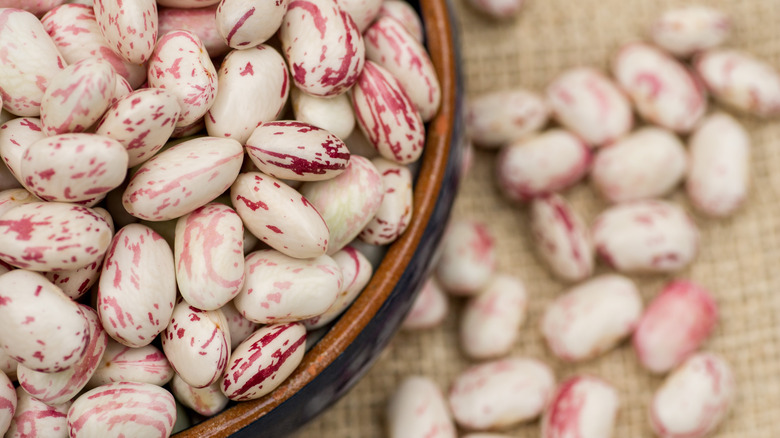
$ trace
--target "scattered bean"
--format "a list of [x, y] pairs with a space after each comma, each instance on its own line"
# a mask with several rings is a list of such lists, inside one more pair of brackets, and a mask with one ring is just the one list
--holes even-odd
[[440, 390], [434, 382], [427, 378], [419, 376], [411, 376], [404, 379], [399, 385], [388, 403], [387, 412], [387, 433], [389, 438], [453, 438], [457, 436], [456, 430], [445, 400]]

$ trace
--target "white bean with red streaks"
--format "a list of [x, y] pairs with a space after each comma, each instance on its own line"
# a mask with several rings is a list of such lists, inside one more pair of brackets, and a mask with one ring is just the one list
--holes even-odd
[[449, 306], [448, 299], [444, 291], [438, 283], [434, 276], [430, 276], [423, 284], [402, 324], [402, 329], [407, 330], [422, 330], [435, 327], [441, 324], [447, 315]]
[[224, 306], [220, 308], [224, 315], [228, 323], [228, 328], [230, 332], [231, 344], [231, 350], [233, 350], [242, 342], [258, 329], [258, 324], [248, 320], [242, 316], [231, 300]]
[[596, 69], [588, 67], [579, 67], [567, 71], [556, 77], [548, 86], [546, 90], [548, 101], [557, 120], [563, 125], [592, 145], [598, 146], [615, 141], [629, 132], [634, 124], [631, 105], [627, 97], [612, 80]]
[[219, 381], [205, 388], [196, 388], [186, 383], [179, 375], [175, 375], [171, 383], [171, 390], [178, 402], [200, 414], [200, 415], [209, 416], [215, 415], [223, 410], [230, 400], [221, 392]]
[[686, 191], [692, 204], [697, 210], [710, 216], [719, 217], [730, 216], [745, 202], [750, 183], [750, 160], [751, 150], [750, 139], [744, 127], [737, 121], [725, 113], [717, 113], [706, 117], [689, 138], [689, 164], [686, 185]]
[[0, 65], [0, 92], [4, 109], [15, 115], [25, 117], [37, 117], [40, 113], [40, 104], [50, 80], [66, 67], [66, 62], [59, 53], [56, 46], [38, 19], [29, 12], [8, 8], [0, 8], [0, 45], [4, 50], [3, 61]]
[[699, 244], [699, 232], [697, 226], [686, 212], [676, 204], [660, 200], [639, 200], [616, 205], [602, 212], [594, 221], [591, 230], [598, 256], [609, 266], [623, 273], [645, 273], [674, 272], [684, 268], [694, 260], [698, 252]]
[[251, 0], [221, 0], [216, 11], [216, 29], [228, 46], [235, 49], [244, 49], [253, 47], [265, 42], [275, 34], [281, 25], [289, 4], [291, 0], [278, 0], [258, 2]]
[[102, 196], [122, 184], [125, 178], [128, 156], [124, 147], [115, 140], [101, 135], [81, 133], [55, 135], [32, 143], [26, 150], [21, 160], [20, 177], [29, 190], [45, 201], [74, 202], [85, 201]]
[[52, 38], [60, 53], [67, 63], [71, 64], [90, 57], [96, 57], [107, 61], [121, 77], [125, 78], [130, 84], [132, 88], [136, 88], [146, 81], [146, 70], [145, 66], [132, 63], [125, 60], [113, 51], [103, 36], [97, 22], [93, 7], [80, 4], [64, 4], [48, 12], [41, 20], [45, 29]]
[[349, 97], [346, 93], [331, 97], [319, 97], [310, 95], [301, 91], [297, 87], [293, 87], [290, 94], [292, 107], [296, 120], [318, 127], [330, 132], [341, 140], [346, 140], [354, 130], [356, 121]]
[[35, 398], [50, 405], [62, 404], [74, 398], [81, 390], [85, 386], [99, 364], [107, 346], [108, 338], [104, 331], [96, 312], [88, 306], [78, 305], [89, 322], [89, 342], [82, 358], [68, 369], [53, 373], [47, 373], [35, 371], [23, 365], [19, 365], [17, 370], [18, 378], [21, 387]]
[[31, 202], [12, 209], [0, 216], [0, 259], [14, 266], [37, 271], [44, 271], [78, 269], [99, 259], [107, 251], [111, 236], [111, 231], [105, 220], [91, 209], [68, 203], [50, 202]]
[[542, 96], [535, 92], [520, 88], [515, 88], [481, 94], [469, 100], [465, 105], [467, 133], [476, 146], [488, 149], [495, 149], [517, 140], [534, 136], [547, 124], [551, 113], [551, 108], [549, 104]]
[[68, 438], [67, 421], [67, 412], [71, 405], [70, 401], [58, 405], [50, 406], [34, 398], [21, 388], [17, 386], [16, 390], [17, 404], [13, 419], [5, 435], [6, 438], [22, 438], [42, 436], [49, 438]]
[[176, 225], [174, 244], [174, 255], [178, 288], [183, 298], [195, 307], [205, 310], [213, 310], [222, 307], [239, 293], [244, 280], [244, 268], [243, 225], [241, 219], [235, 211], [229, 207], [221, 204], [211, 203], [179, 218]]
[[352, 92], [352, 103], [358, 125], [369, 141], [379, 153], [383, 157], [401, 164], [407, 164], [418, 160], [422, 153], [425, 139], [425, 128], [419, 112], [404, 90], [402, 85], [388, 70], [368, 60]]
[[780, 116], [780, 74], [776, 68], [767, 62], [743, 51], [732, 49], [715, 49], [705, 51], [693, 59], [694, 67], [708, 89], [716, 100], [733, 108], [746, 113], [767, 118]]
[[594, 248], [589, 229], [581, 217], [563, 197], [556, 194], [552, 194], [534, 199], [531, 204], [531, 232], [538, 253], [552, 272], [560, 278], [570, 282], [580, 281], [591, 276], [594, 268]]
[[384, 0], [376, 17], [383, 17], [385, 16], [393, 18], [400, 22], [406, 29], [418, 42], [422, 43], [424, 40], [423, 28], [421, 20], [418, 14], [410, 4], [401, 0]]
[[332, 305], [323, 313], [317, 316], [302, 321], [306, 327], [310, 331], [324, 326], [332, 321], [346, 309], [357, 297], [362, 291], [372, 277], [373, 269], [368, 259], [358, 250], [350, 246], [346, 246], [341, 250], [333, 254], [332, 258], [338, 265], [341, 271], [343, 280], [338, 296]]
[[653, 396], [649, 411], [650, 424], [656, 435], [662, 438], [702, 438], [709, 435], [726, 417], [736, 397], [736, 382], [729, 364], [721, 356], [711, 353], [698, 353], [688, 359], [672, 372]]
[[405, 166], [377, 156], [372, 162], [381, 174], [384, 190], [384, 195], [379, 209], [373, 218], [360, 233], [358, 237], [370, 244], [381, 245], [392, 243], [402, 235], [408, 226], [413, 213], [413, 185], [411, 171]]
[[170, 436], [177, 416], [174, 398], [170, 392], [155, 385], [133, 382], [117, 382], [98, 387], [83, 394], [75, 400], [68, 411], [67, 418], [68, 432], [72, 438], [108, 436], [124, 437], [129, 436], [166, 438]]
[[542, 429], [541, 438], [608, 438], [613, 436], [614, 427], [620, 404], [617, 390], [609, 383], [597, 377], [588, 375], [578, 375], [570, 378], [559, 385], [551, 402], [542, 419], [541, 425]]
[[130, 83], [123, 77], [115, 74], [115, 86], [110, 102], [109, 107], [114, 105], [116, 102], [132, 93], [134, 90]]
[[470, 358], [478, 360], [501, 357], [507, 355], [517, 340], [520, 328], [525, 320], [528, 302], [527, 292], [521, 280], [514, 276], [505, 274], [499, 274], [494, 276], [478, 294], [468, 300], [461, 315], [459, 338], [461, 348]]
[[570, 289], [551, 303], [546, 309], [541, 321], [540, 327], [548, 346], [555, 356], [567, 362], [576, 362], [589, 360], [612, 349], [636, 329], [642, 313], [642, 300], [636, 285], [628, 278], [613, 274], [606, 274], [594, 278]]
[[439, 250], [441, 254], [435, 268], [435, 274], [441, 286], [450, 294], [462, 296], [469, 296], [477, 294], [481, 288], [487, 284], [495, 271], [497, 262], [496, 258], [495, 237], [485, 223], [477, 221], [453, 220], [448, 226], [442, 239]]
[[240, 143], [232, 139], [209, 137], [200, 137], [180, 143], [158, 154], [141, 165], [130, 181], [123, 193], [122, 202], [128, 213], [139, 218], [154, 221], [161, 221], [178, 218], [210, 202], [229, 188], [238, 175], [243, 160], [244, 150]]
[[106, 331], [114, 340], [131, 347], [141, 347], [153, 341], [155, 337], [167, 327], [170, 321], [176, 297], [176, 287], [173, 255], [169, 246], [161, 236], [149, 228], [139, 224], [130, 224], [119, 230], [114, 237], [108, 250], [106, 256], [98, 285], [97, 310]]
[[456, 422], [462, 427], [472, 430], [481, 430], [502, 428], [533, 420], [540, 415], [550, 400], [555, 388], [555, 378], [550, 368], [545, 364], [535, 359], [514, 357], [484, 363], [472, 366], [456, 377], [451, 387], [448, 398], [450, 407]]
[[48, 11], [60, 5], [66, 1], [64, 0], [2, 0], [3, 7], [21, 9], [25, 10], [37, 16], [43, 15]]
[[163, 352], [153, 345], [147, 345], [143, 347], [133, 348], [118, 343], [112, 339], [108, 339], [108, 344], [104, 354], [98, 366], [85, 387], [90, 389], [113, 382], [128, 381], [153, 384], [160, 386], [164, 385], [170, 381], [175, 373]]
[[352, 155], [345, 171], [333, 178], [323, 181], [306, 182], [301, 186], [300, 191], [311, 203], [322, 216], [329, 230], [329, 238], [326, 252], [331, 255], [336, 253], [354, 239], [375, 215], [381, 206], [384, 190], [381, 175], [372, 162], [363, 157]]
[[260, 45], [246, 49], [231, 51], [224, 59], [218, 72], [218, 93], [214, 102], [205, 117], [205, 125], [210, 136], [232, 138], [243, 144], [247, 142], [256, 127], [261, 123], [276, 120], [283, 110], [289, 93], [288, 72], [284, 59], [273, 47], [266, 45]]
[[157, 0], [158, 5], [172, 8], [191, 9], [199, 8], [203, 8], [215, 5], [221, 1], [219, 0]]
[[161, 335], [163, 351], [177, 374], [189, 384], [197, 388], [203, 388], [211, 385], [219, 380], [224, 370], [230, 354], [230, 335], [226, 318], [219, 309], [206, 311], [195, 308], [185, 301], [180, 300], [174, 308], [169, 325]]
[[0, 434], [5, 435], [5, 433], [9, 428], [17, 406], [17, 398], [15, 388], [9, 377], [0, 369]]
[[1, 216], [10, 210], [21, 205], [40, 201], [36, 197], [27, 190], [19, 188], [20, 189], [11, 189], [0, 191], [0, 216]]
[[0, 347], [20, 364], [36, 371], [45, 372], [58, 372], [74, 365], [82, 358], [90, 340], [89, 321], [77, 304], [71, 300], [40, 274], [25, 270], [17, 269], [0, 276], [0, 318], [4, 323], [3, 329], [0, 333]]
[[457, 434], [454, 423], [441, 390], [431, 379], [421, 376], [408, 376], [397, 387], [387, 404], [387, 438], [455, 438]]
[[183, 127], [191, 125], [199, 121], [207, 112], [214, 102], [217, 94], [218, 86], [217, 72], [199, 37], [195, 33], [184, 30], [173, 30], [161, 36], [148, 63], [148, 87], [166, 89], [175, 95], [180, 106], [181, 112], [175, 127]]
[[420, 114], [423, 121], [430, 121], [437, 114], [441, 101], [441, 87], [430, 57], [424, 47], [395, 19], [388, 17], [379, 17], [364, 33], [364, 38], [366, 50], [366, 58], [385, 68], [392, 76], [396, 78]]
[[290, 323], [269, 325], [259, 329], [243, 342], [233, 351], [221, 384], [221, 390], [230, 399], [236, 401], [244, 401], [256, 399], [271, 392], [286, 380], [299, 365], [304, 355], [306, 344], [306, 329], [299, 321]]
[[337, 0], [340, 9], [348, 13], [358, 28], [361, 34], [365, 34], [366, 29], [374, 22], [378, 15], [384, 0]]
[[241, 173], [231, 187], [231, 201], [236, 211], [241, 218], [245, 227], [266, 244], [291, 257], [302, 258], [316, 257], [326, 253], [329, 246], [329, 233], [328, 226], [318, 210], [306, 197], [280, 180], [258, 172]]
[[147, 88], [135, 91], [123, 97], [111, 106], [97, 126], [95, 133], [114, 139], [125, 147], [128, 157], [127, 166], [132, 167], [142, 163], [156, 154], [165, 144], [172, 134], [180, 113], [180, 108], [176, 98], [171, 92], [161, 89]]
[[21, 176], [21, 168], [22, 158], [27, 148], [33, 143], [47, 137], [43, 130], [40, 119], [34, 118], [21, 117], [13, 119], [0, 126], [0, 155], [11, 173], [23, 184]]
[[295, 259], [273, 249], [255, 251], [247, 256], [245, 262], [246, 278], [240, 293], [232, 302], [245, 318], [261, 324], [270, 324], [304, 320], [323, 314], [335, 302], [343, 284], [343, 277], [340, 266], [330, 256], [324, 255], [308, 259]]
[[[177, 29], [182, 29], [195, 33], [201, 40], [210, 57], [215, 58], [228, 53], [231, 49], [218, 32], [215, 17], [219, 0], [215, 0], [213, 6], [193, 8], [165, 7], [158, 7], [158, 22], [159, 34], [162, 35]], [[162, 3], [158, 2], [158, 5], [162, 6]]]
[[102, 34], [114, 52], [121, 56], [125, 60], [134, 64], [142, 64], [150, 59], [158, 34], [157, 29], [158, 25], [157, 4], [155, 0], [136, 0], [128, 3], [121, 0], [95, 0], [93, 5], [95, 16]]
[[612, 72], [621, 88], [629, 95], [641, 117], [652, 123], [681, 134], [689, 132], [703, 116], [707, 108], [707, 97], [703, 86], [688, 68], [672, 57], [654, 46], [639, 41], [622, 46], [614, 58], [612, 65]]
[[279, 31], [279, 37], [284, 55], [288, 62], [295, 85], [303, 91], [316, 96], [333, 96], [347, 91], [357, 81], [365, 62], [365, 47], [361, 33], [349, 14], [340, 8], [335, 0], [314, 1], [310, 0], [290, 0]]
[[635, 351], [642, 366], [651, 372], [657, 374], [667, 372], [678, 365], [697, 350], [713, 331], [717, 322], [718, 316], [717, 304], [711, 293], [702, 287], [689, 281], [678, 280], [670, 283], [662, 290], [648, 306], [641, 318], [632, 340]]
[[652, 41], [660, 47], [678, 58], [686, 58], [698, 52], [721, 45], [727, 38], [731, 32], [732, 20], [723, 12], [710, 7], [698, 5], [668, 9], [657, 18], [650, 28], [650, 36]]
[[44, 276], [63, 291], [69, 298], [76, 300], [88, 292], [98, 279], [102, 267], [103, 255], [95, 261], [78, 269], [43, 272]]

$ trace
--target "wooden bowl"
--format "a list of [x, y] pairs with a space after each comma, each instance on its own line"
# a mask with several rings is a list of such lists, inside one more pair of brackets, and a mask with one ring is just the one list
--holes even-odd
[[459, 183], [465, 138], [463, 130], [459, 62], [452, 17], [446, 0], [422, 0], [419, 4], [413, 3], [420, 13], [426, 28], [426, 44], [442, 86], [442, 101], [439, 113], [427, 126], [427, 140], [414, 190], [414, 213], [410, 225], [401, 238], [391, 245], [370, 282], [360, 296], [320, 340], [306, 353], [301, 364], [285, 382], [271, 393], [257, 400], [233, 404], [221, 413], [174, 435], [179, 438], [225, 437], [279, 437], [290, 433], [324, 410], [349, 390], [367, 370], [397, 330], [410, 307], [417, 292], [432, 268], [431, 261], [447, 221]]

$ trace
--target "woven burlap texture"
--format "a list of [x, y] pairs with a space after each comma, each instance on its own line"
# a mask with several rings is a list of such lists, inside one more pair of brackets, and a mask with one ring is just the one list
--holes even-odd
[[[723, 355], [733, 367], [739, 390], [732, 412], [712, 436], [734, 438], [780, 437], [780, 121], [766, 121], [746, 116], [737, 117], [747, 127], [753, 144], [751, 193], [745, 207], [730, 219], [714, 220], [693, 214], [701, 232], [701, 251], [692, 266], [671, 276], [634, 276], [647, 303], [670, 278], [690, 278], [713, 291], [720, 308], [720, 323], [703, 348]], [[460, 30], [466, 97], [516, 86], [541, 91], [555, 75], [580, 64], [608, 70], [610, 58], [622, 43], [645, 37], [650, 23], [666, 8], [684, 5], [691, 2], [638, 0], [528, 0], [518, 19], [499, 23], [476, 14], [464, 0], [454, 1], [454, 13]], [[567, 365], [550, 355], [539, 333], [539, 320], [546, 306], [567, 287], [554, 279], [536, 257], [529, 235], [528, 209], [503, 201], [494, 184], [494, 152], [477, 150], [472, 169], [463, 182], [454, 211], [455, 217], [484, 220], [496, 236], [500, 271], [517, 274], [525, 283], [530, 299], [528, 315], [512, 354], [540, 358], [552, 366], [559, 380], [578, 373], [593, 373], [611, 382], [620, 390], [621, 406], [614, 437], [653, 437], [648, 425], [647, 406], [654, 390], [662, 383], [662, 377], [653, 377], [638, 366], [633, 350], [627, 344], [585, 364]], [[457, 326], [462, 303], [452, 298], [450, 312], [442, 327], [424, 332], [400, 332], [364, 379], [340, 402], [294, 435], [299, 438], [385, 437], [385, 408], [388, 397], [406, 375], [419, 374], [433, 378], [445, 393], [456, 375], [472, 364], [457, 348]], [[699, 2], [716, 7], [730, 14], [735, 28], [726, 45], [752, 53], [780, 68], [780, 0], [709, 0]], [[563, 193], [590, 222], [606, 205], [585, 182]], [[539, 437], [538, 421], [504, 431], [513, 437]], [[681, 189], [670, 197], [690, 210]], [[601, 265], [598, 272], [609, 271]]]

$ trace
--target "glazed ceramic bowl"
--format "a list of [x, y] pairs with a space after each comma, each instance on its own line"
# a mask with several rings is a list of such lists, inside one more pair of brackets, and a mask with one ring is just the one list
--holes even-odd
[[281, 386], [263, 398], [249, 402], [231, 404], [225, 411], [175, 435], [180, 438], [227, 437], [280, 437], [290, 433], [326, 409], [349, 390], [365, 373], [399, 327], [422, 283], [430, 272], [433, 256], [441, 237], [453, 203], [459, 180], [465, 139], [463, 129], [461, 103], [461, 88], [456, 38], [448, 0], [422, 0], [413, 4], [419, 11], [426, 29], [426, 44], [442, 85], [442, 104], [438, 115], [428, 124], [426, 145], [414, 189], [414, 215], [408, 228], [402, 237], [390, 246], [367, 287], [353, 304], [306, 354], [300, 366]]

